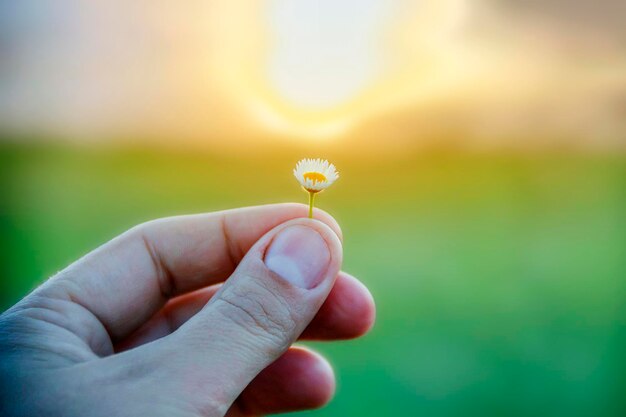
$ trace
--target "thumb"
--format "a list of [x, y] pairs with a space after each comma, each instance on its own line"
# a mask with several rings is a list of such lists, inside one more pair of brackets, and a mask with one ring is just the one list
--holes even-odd
[[316, 314], [329, 293], [341, 266], [342, 254], [341, 244], [336, 234], [322, 222], [306, 219], [298, 219], [280, 225], [263, 236], [248, 252], [222, 288], [201, 311], [170, 337], [166, 343], [176, 349], [176, 368], [185, 392], [193, 392], [199, 385], [204, 389], [201, 394], [210, 410], [218, 411], [227, 409], [252, 379], [282, 354], [297, 338]]

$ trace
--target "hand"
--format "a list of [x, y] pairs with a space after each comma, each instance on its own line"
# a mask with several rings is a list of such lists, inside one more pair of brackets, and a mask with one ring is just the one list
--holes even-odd
[[100, 247], [56, 275], [0, 317], [0, 416], [231, 416], [254, 415], [316, 408], [327, 402], [334, 392], [333, 370], [322, 357], [305, 348], [290, 346], [299, 338], [331, 340], [361, 336], [373, 325], [374, 305], [367, 289], [356, 279], [340, 271], [342, 252], [339, 227], [330, 216], [318, 210], [314, 216], [322, 221], [306, 219], [307, 207], [300, 205], [284, 204], [157, 220], [138, 226]]

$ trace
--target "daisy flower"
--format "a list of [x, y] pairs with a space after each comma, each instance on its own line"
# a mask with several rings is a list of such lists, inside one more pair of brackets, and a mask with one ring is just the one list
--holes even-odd
[[327, 188], [335, 182], [340, 177], [334, 165], [325, 160], [319, 159], [304, 159], [298, 162], [293, 172], [296, 178], [299, 182], [304, 190], [309, 193], [309, 218], [312, 218], [314, 198], [316, 194]]

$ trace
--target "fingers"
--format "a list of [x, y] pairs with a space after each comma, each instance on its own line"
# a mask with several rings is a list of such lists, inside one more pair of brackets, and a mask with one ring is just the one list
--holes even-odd
[[320, 355], [302, 347], [292, 347], [278, 359], [259, 374], [246, 388], [237, 400], [236, 405], [240, 412], [245, 415], [262, 415], [319, 408], [326, 404], [333, 396], [335, 389], [335, 380], [333, 370], [326, 360]]
[[328, 297], [308, 327], [302, 333], [301, 338], [311, 340], [330, 340], [355, 338], [363, 335], [371, 329], [375, 320], [376, 310], [373, 298], [367, 287], [354, 277], [341, 271]]
[[[220, 411], [229, 407], [247, 385], [264, 369], [280, 356], [297, 338], [313, 318], [330, 292], [341, 265], [342, 255], [341, 244], [336, 234], [322, 222], [306, 219], [299, 219], [282, 224], [265, 235], [250, 249], [233, 274], [204, 308], [171, 335], [148, 345], [160, 351], [161, 360], [168, 360], [176, 371], [171, 379], [179, 382], [180, 395], [187, 395], [195, 386], [205, 387], [206, 395], [200, 399], [204, 404], [196, 404], [201, 410], [218, 407]], [[188, 401], [199, 401], [194, 396]]]
[[[375, 307], [373, 299], [367, 288], [354, 277], [344, 272], [340, 272], [329, 295], [316, 315], [301, 336], [301, 339], [316, 340], [329, 340], [348, 339], [362, 336], [372, 327], [375, 317]], [[126, 350], [168, 335], [177, 329], [202, 309], [221, 287], [220, 283], [172, 299], [153, 317], [140, 328], [116, 347], [118, 351]]]
[[116, 352], [124, 351], [153, 341], [170, 334], [181, 326], [192, 317], [199, 312], [220, 289], [223, 284], [216, 284], [177, 297], [167, 302], [164, 307], [142, 326], [126, 338], [116, 345]]
[[[222, 281], [231, 274], [242, 257], [257, 240], [274, 227], [291, 219], [306, 216], [307, 207], [299, 204], [278, 204], [225, 211], [221, 212], [163, 219], [147, 223], [131, 230], [89, 254], [56, 276], [40, 289], [43, 295], [71, 300], [86, 308], [100, 320], [115, 341], [123, 338], [147, 320], [172, 296], [184, 293]], [[340, 231], [336, 222], [328, 214], [316, 210], [316, 218], [324, 222], [340, 236]]]

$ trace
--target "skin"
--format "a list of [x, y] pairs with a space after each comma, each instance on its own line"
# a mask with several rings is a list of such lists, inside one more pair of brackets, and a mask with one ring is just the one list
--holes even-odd
[[[156, 220], [137, 226], [70, 265], [0, 316], [0, 416], [249, 416], [317, 408], [331, 400], [335, 386], [333, 370], [323, 357], [304, 347], [292, 346], [297, 339], [332, 340], [355, 338], [365, 334], [373, 324], [376, 309], [369, 291], [355, 278], [339, 270], [342, 258], [341, 231], [333, 218], [316, 209], [315, 220], [306, 219], [308, 207], [296, 204], [280, 204]], [[264, 266], [265, 252], [279, 232], [295, 225], [315, 230], [327, 245], [330, 257], [319, 284], [310, 289], [295, 287]]]

